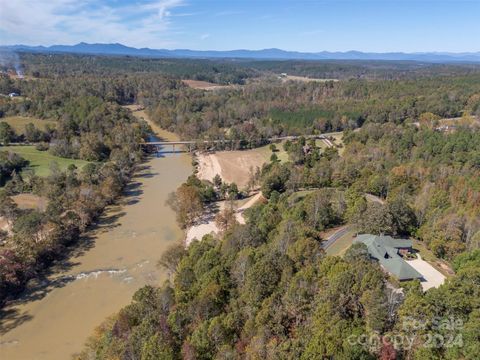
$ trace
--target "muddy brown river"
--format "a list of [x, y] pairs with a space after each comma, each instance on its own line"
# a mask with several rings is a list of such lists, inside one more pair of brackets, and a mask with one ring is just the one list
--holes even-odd
[[[56, 267], [30, 291], [17, 301], [3, 310], [0, 331], [0, 360], [46, 360], [67, 359], [81, 350], [86, 339], [101, 322], [127, 304], [136, 290], [146, 284], [157, 285], [166, 279], [166, 274], [155, 266], [164, 249], [175, 242], [181, 241], [183, 234], [176, 224], [174, 212], [164, 204], [168, 194], [176, 189], [191, 173], [191, 159], [188, 155], [179, 153], [162, 153], [157, 157], [153, 157], [145, 163], [129, 185], [118, 205], [110, 207], [94, 230], [89, 231], [77, 252], [66, 262]], [[171, 139], [173, 134], [162, 132], [160, 137]]]

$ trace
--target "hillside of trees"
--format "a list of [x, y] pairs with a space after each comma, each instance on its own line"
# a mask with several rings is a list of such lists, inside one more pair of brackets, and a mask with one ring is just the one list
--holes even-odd
[[[134, 103], [145, 105], [152, 118], [165, 128], [176, 132], [185, 139], [213, 138], [238, 140], [242, 147], [257, 146], [266, 137], [289, 134], [307, 134], [358, 128], [365, 123], [379, 123], [392, 122], [396, 124], [417, 121], [422, 114], [432, 114], [441, 118], [459, 117], [466, 113], [476, 116], [480, 115], [480, 69], [473, 65], [423, 65], [416, 63], [338, 63], [328, 64], [309, 62], [305, 66], [332, 66], [347, 76], [346, 80], [335, 82], [285, 82], [269, 74], [268, 66], [300, 66], [294, 62], [236, 62], [216, 60], [169, 60], [68, 55], [23, 54], [21, 58], [27, 74], [34, 75], [36, 80], [24, 81], [14, 80], [5, 75], [0, 76], [0, 93], [18, 92], [27, 98], [21, 102], [6, 98], [0, 99], [0, 116], [19, 114], [34, 115], [41, 118], [60, 118], [74, 106], [77, 96], [98, 98], [102, 101], [124, 105]], [[199, 79], [200, 74], [211, 73], [213, 67], [220, 77], [235, 74], [239, 71], [250, 73], [241, 76], [245, 85], [213, 91], [193, 89], [182, 83], [181, 78]], [[347, 77], [350, 72], [375, 72], [382, 68], [390, 74], [400, 73], [406, 69], [416, 69], [408, 77], [372, 78]], [[171, 64], [171, 68], [164, 68], [165, 63]], [[235, 81], [217, 81], [223, 84]], [[216, 81], [207, 77], [201, 80]]]
[[[480, 142], [479, 129], [466, 127], [447, 134], [422, 125], [365, 124], [359, 132], [345, 131], [345, 150], [342, 156], [333, 148], [322, 151], [307, 141], [288, 142], [285, 146], [291, 162], [281, 163], [274, 160], [262, 168], [260, 186], [268, 201], [248, 210], [246, 226], [231, 222], [220, 237], [207, 236], [185, 249], [180, 245], [174, 246], [162, 256], [158, 264], [170, 273], [170, 280], [157, 288], [147, 286], [138, 291], [130, 304], [102, 325], [91, 338], [79, 359], [101, 358], [181, 359], [321, 359], [328, 358], [351, 359], [475, 359], [478, 355], [478, 327], [480, 283]], [[423, 292], [418, 281], [403, 283], [403, 294], [398, 294], [378, 264], [372, 263], [363, 245], [353, 245], [342, 258], [326, 256], [322, 246], [321, 230], [344, 223], [354, 224], [360, 232], [418, 237], [439, 257], [452, 261], [456, 274], [441, 287]], [[182, 187], [185, 192], [187, 187], [201, 199], [205, 189], [190, 178]], [[367, 202], [365, 192], [379, 196], [385, 203]], [[297, 191], [303, 188], [318, 188], [307, 195], [297, 196]], [[366, 344], [355, 340], [365, 333], [370, 340]], [[453, 319], [457, 325], [445, 326]], [[436, 337], [437, 344], [432, 344], [432, 336]]]
[[437, 77], [424, 79], [391, 81], [387, 80], [376, 81], [358, 80], [351, 80], [343, 82], [312, 83], [291, 82], [283, 83], [279, 80], [251, 83], [239, 89], [211, 92], [207, 92], [189, 89], [182, 89], [159, 98], [156, 104], [149, 106], [152, 115], [162, 126], [176, 131], [186, 138], [229, 138], [247, 140], [284, 134], [307, 134], [358, 128], [365, 123], [380, 123], [391, 122], [397, 124], [416, 121], [424, 113], [432, 113], [442, 118], [459, 117], [466, 111], [478, 116], [480, 109], [480, 100], [478, 96], [480, 89], [480, 75], [474, 75], [467, 77]]
[[[31, 79], [17, 79], [0, 74], [0, 93], [19, 92], [21, 100], [0, 97], [0, 117], [18, 114], [56, 121], [56, 127], [40, 132], [41, 148], [59, 156], [92, 161], [83, 168], [61, 171], [53, 166], [50, 177], [40, 178], [29, 172], [20, 172], [26, 165], [22, 157], [0, 151], [0, 215], [11, 224], [11, 234], [0, 233], [0, 303], [20, 292], [28, 280], [68, 253], [81, 234], [121, 192], [143, 157], [137, 143], [145, 139], [149, 126], [133, 118], [121, 105], [141, 103], [157, 123], [187, 139], [233, 139], [242, 148], [259, 146], [269, 136], [344, 131], [342, 156], [335, 147], [323, 150], [304, 138], [284, 144], [290, 161], [280, 163], [273, 155], [255, 179], [267, 200], [246, 211], [246, 225], [226, 220], [220, 236], [207, 236], [185, 248], [180, 245], [170, 248], [158, 262], [171, 277], [158, 287], [147, 286], [137, 291], [131, 304], [102, 324], [87, 344], [79, 359], [397, 359], [477, 359], [479, 354], [480, 282], [480, 131], [473, 118], [480, 115], [480, 75], [474, 66], [399, 64], [332, 64], [245, 62], [237, 64], [219, 61], [161, 60], [92, 56], [21, 54], [22, 65]], [[438, 288], [423, 292], [419, 282], [402, 283], [403, 295], [360, 245], [352, 246], [343, 257], [325, 256], [322, 231], [343, 224], [352, 224], [361, 232], [418, 238], [435, 256], [451, 263], [456, 273]], [[186, 211], [177, 218], [183, 227], [188, 226], [211, 200], [238, 196], [237, 187], [201, 182], [193, 175], [180, 187], [170, 204], [178, 211]], [[298, 75], [318, 76], [343, 72], [345, 79], [338, 82], [283, 82], [271, 73], [298, 66]], [[19, 210], [10, 196], [28, 191], [48, 199], [47, 211]], [[193, 90], [180, 81], [189, 78], [245, 85], [214, 91]], [[453, 131], [440, 131], [436, 124], [440, 118], [462, 117]], [[26, 140], [1, 124], [1, 142]], [[384, 203], [367, 202], [365, 194], [377, 195]], [[456, 326], [438, 326], [454, 319]], [[432, 344], [432, 333], [441, 344]], [[361, 74], [381, 73], [378, 78]], [[311, 189], [307, 194], [298, 194], [301, 189]]]

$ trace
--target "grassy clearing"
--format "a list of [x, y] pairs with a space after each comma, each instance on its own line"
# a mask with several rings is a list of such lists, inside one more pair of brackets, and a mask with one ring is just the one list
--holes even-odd
[[356, 232], [354, 230], [350, 230], [342, 236], [330, 246], [326, 249], [326, 251], [327, 255], [334, 256], [343, 256], [344, 254], [352, 244], [354, 237]]
[[1, 118], [0, 121], [8, 123], [15, 131], [18, 134], [23, 134], [25, 131], [25, 126], [30, 123], [33, 123], [35, 127], [43, 131], [47, 125], [54, 127], [56, 123], [55, 121], [47, 120], [42, 120], [37, 118], [18, 116], [8, 116], [10, 117]]
[[[282, 162], [286, 162], [289, 160], [288, 155], [288, 154], [283, 148], [284, 141], [280, 142], [274, 144], [277, 150], [275, 153], [276, 154], [278, 159]], [[270, 161], [270, 158], [272, 154], [272, 152], [270, 149], [270, 144], [263, 146], [256, 149], [250, 150], [249, 151], [257, 152], [262, 155], [265, 159], [266, 161]]]
[[325, 141], [321, 139], [316, 139], [315, 141], [315, 145], [323, 151], [327, 148], [329, 147]]
[[51, 155], [51, 154], [45, 151], [37, 151], [34, 146], [0, 146], [0, 151], [10, 151], [18, 154], [30, 162], [29, 168], [34, 171], [36, 175], [44, 177], [50, 175], [50, 167], [53, 162], [56, 162], [61, 170], [67, 169], [70, 164], [74, 164], [77, 168], [81, 168], [88, 163], [88, 161], [73, 159], [63, 158]]

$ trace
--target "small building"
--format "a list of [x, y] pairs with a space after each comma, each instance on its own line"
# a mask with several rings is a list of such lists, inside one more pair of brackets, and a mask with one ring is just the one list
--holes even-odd
[[384, 270], [396, 277], [399, 281], [404, 281], [417, 279], [422, 280], [423, 276], [402, 258], [404, 256], [411, 253], [413, 244], [411, 240], [405, 239], [395, 239], [390, 236], [378, 236], [370, 234], [361, 234], [352, 242], [365, 244], [371, 258], [377, 260]]

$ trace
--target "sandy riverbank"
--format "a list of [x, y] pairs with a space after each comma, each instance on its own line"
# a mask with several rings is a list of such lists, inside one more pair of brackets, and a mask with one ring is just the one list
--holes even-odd
[[[214, 204], [215, 209], [207, 212], [199, 219], [198, 224], [188, 228], [186, 234], [185, 245], [188, 246], [194, 239], [201, 240], [205, 235], [212, 234], [218, 234], [220, 231], [215, 222], [215, 216], [218, 212], [223, 210], [229, 205], [229, 201], [219, 201]], [[237, 222], [241, 224], [245, 224], [245, 219], [243, 215], [245, 210], [251, 207], [263, 198], [262, 194], [259, 192], [247, 198], [249, 199], [241, 206], [235, 209], [235, 214]]]

